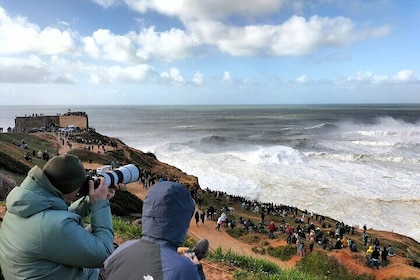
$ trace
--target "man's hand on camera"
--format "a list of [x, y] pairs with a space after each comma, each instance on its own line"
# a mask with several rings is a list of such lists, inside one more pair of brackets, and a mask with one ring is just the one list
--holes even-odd
[[114, 197], [116, 190], [120, 188], [119, 187], [118, 185], [114, 185], [114, 186], [108, 188], [108, 190], [107, 199], [109, 200]]
[[92, 204], [98, 201], [107, 199], [108, 193], [108, 188], [106, 185], [106, 183], [104, 178], [100, 177], [100, 183], [98, 187], [96, 188], [95, 189], [93, 180], [89, 180], [89, 200]]
[[190, 256], [192, 255], [187, 255], [193, 263], [197, 264], [197, 265], [201, 264], [197, 257], [194, 255]]

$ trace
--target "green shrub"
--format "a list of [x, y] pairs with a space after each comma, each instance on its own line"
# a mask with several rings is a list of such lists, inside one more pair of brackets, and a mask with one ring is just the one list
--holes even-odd
[[[30, 167], [24, 164], [17, 160], [12, 156], [11, 156], [7, 153], [0, 151], [0, 166], [6, 170], [17, 174], [27, 174], [30, 169]], [[24, 155], [22, 151], [22, 157], [21, 155], [22, 159]]]
[[280, 259], [283, 261], [289, 260], [296, 252], [294, 248], [290, 245], [286, 245], [288, 246], [283, 246], [275, 247], [269, 246], [267, 249], [267, 251], [269, 255]]
[[248, 230], [247, 232], [244, 228], [236, 228], [230, 229], [230, 228], [225, 231], [230, 235], [230, 236], [234, 238], [238, 238], [248, 234]]
[[134, 213], [136, 214], [142, 212], [143, 201], [129, 191], [122, 189], [118, 189], [116, 192], [114, 197], [110, 200], [111, 210], [112, 214], [118, 216], [127, 216]]
[[263, 246], [268, 246], [270, 243], [268, 241], [264, 240], [261, 242], [262, 247]]
[[257, 254], [265, 255], [266, 253], [266, 249], [262, 247], [252, 247], [252, 251]]
[[124, 239], [136, 239], [141, 237], [141, 226], [140, 226], [133, 224], [133, 223], [132, 219], [123, 218], [115, 216], [112, 217], [113, 223], [114, 233]]

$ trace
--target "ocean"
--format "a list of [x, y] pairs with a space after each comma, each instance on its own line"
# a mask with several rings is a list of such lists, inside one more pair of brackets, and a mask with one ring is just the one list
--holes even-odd
[[[85, 111], [89, 117], [89, 125], [102, 134], [119, 138], [125, 143], [144, 152], [152, 152], [160, 160], [198, 177], [200, 185], [203, 189], [207, 188], [262, 201], [295, 206], [316, 213], [326, 215], [352, 225], [396, 232], [420, 240], [420, 105], [322, 105], [301, 106], [259, 105], [255, 106], [71, 106], [71, 111]], [[62, 106], [0, 106], [0, 128], [14, 127], [14, 117], [37, 113], [50, 114], [65, 113], [69, 108]]]

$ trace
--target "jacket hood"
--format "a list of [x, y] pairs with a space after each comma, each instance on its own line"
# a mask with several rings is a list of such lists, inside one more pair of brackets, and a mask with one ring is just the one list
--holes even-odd
[[184, 242], [189, 225], [195, 209], [195, 205], [190, 193], [186, 187], [178, 183], [166, 181], [162, 181], [154, 185], [148, 192], [143, 204], [142, 219], [142, 231], [143, 235], [150, 237], [169, 241], [172, 245], [179, 246]]
[[34, 166], [28, 173], [28, 175], [19, 187], [15, 187], [9, 194], [6, 199], [7, 211], [21, 217], [27, 218], [46, 209], [67, 210], [68, 206], [62, 198], [62, 193], [51, 184], [46, 176], [38, 166]]

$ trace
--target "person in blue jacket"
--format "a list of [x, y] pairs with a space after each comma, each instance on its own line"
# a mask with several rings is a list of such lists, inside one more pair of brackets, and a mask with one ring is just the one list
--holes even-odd
[[[3, 275], [6, 280], [37, 279], [84, 280], [88, 279], [97, 280], [104, 261], [114, 250], [112, 221], [109, 200], [115, 192], [106, 186], [105, 181], [101, 179], [99, 187], [95, 189], [93, 182], [89, 180], [89, 197], [78, 201], [68, 207], [76, 198], [80, 188], [86, 180], [85, 170], [78, 157], [68, 154], [52, 157], [42, 169], [35, 165], [29, 172], [28, 175], [19, 187], [15, 187], [9, 194], [6, 199], [7, 212], [0, 228], [0, 264]], [[82, 213], [91, 215], [91, 231], [87, 230], [83, 225]], [[69, 209], [77, 210], [74, 213]]]
[[105, 262], [106, 280], [136, 280], [140, 279], [153, 280], [204, 280], [205, 278], [201, 265], [195, 255], [191, 257], [183, 255], [177, 253], [177, 248], [182, 245], [185, 240], [187, 231], [195, 209], [195, 205], [190, 193], [186, 187], [178, 183], [166, 181], [162, 181], [154, 185], [148, 192], [143, 204], [142, 219], [142, 238], [137, 240], [131, 240], [126, 242], [119, 246], [109, 258]]

